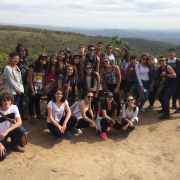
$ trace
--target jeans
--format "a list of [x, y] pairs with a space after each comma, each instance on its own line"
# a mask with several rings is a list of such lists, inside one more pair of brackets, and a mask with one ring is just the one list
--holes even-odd
[[[102, 118], [100, 122], [101, 128], [101, 132], [106, 132], [107, 128], [110, 127], [111, 123], [112, 122], [105, 118]], [[113, 126], [114, 129], [121, 130], [122, 129], [122, 125], [116, 121], [114, 125]]]
[[40, 105], [40, 101], [42, 94], [37, 94], [37, 92], [35, 96], [32, 96], [31, 94], [31, 90], [29, 90], [28, 94], [29, 98], [29, 102], [28, 106], [29, 110], [29, 115], [34, 115], [34, 107], [35, 105], [35, 110], [37, 115], [40, 115], [41, 114]]
[[125, 94], [129, 93], [130, 89], [135, 85], [135, 81], [127, 81], [125, 87], [124, 91], [125, 93]]
[[[63, 134], [54, 124], [48, 122], [47, 125], [48, 129], [53, 133], [55, 137], [60, 138], [64, 135]], [[71, 116], [67, 123], [67, 126], [66, 131], [70, 131], [76, 124], [77, 122], [77, 118], [75, 116]], [[62, 126], [65, 120], [65, 116], [63, 116], [60, 121], [59, 124]]]
[[164, 112], [164, 115], [169, 115], [169, 102], [177, 87], [177, 84], [172, 84], [174, 85], [164, 85], [161, 90], [158, 96], [158, 98], [161, 104], [163, 112]]
[[19, 107], [20, 95], [18, 94], [19, 95], [14, 95], [14, 106], [15, 104], [18, 108]]
[[148, 101], [149, 99], [150, 106], [153, 106], [156, 98], [156, 94], [158, 90], [159, 86], [153, 86], [153, 90], [149, 92]]
[[0, 160], [1, 160], [5, 159], [8, 154], [8, 151], [7, 146], [8, 148], [7, 141], [8, 137], [11, 137], [11, 144], [12, 146], [16, 146], [19, 145], [20, 141], [22, 137], [25, 133], [25, 128], [21, 126], [18, 127], [12, 131], [7, 134], [1, 142], [3, 146], [4, 146], [6, 150], [3, 156], [1, 158], [0, 156]]

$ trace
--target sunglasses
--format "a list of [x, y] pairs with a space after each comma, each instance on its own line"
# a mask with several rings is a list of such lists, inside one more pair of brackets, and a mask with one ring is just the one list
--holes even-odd
[[107, 98], [113, 98], [113, 96], [107, 96]]
[[79, 49], [83, 48], [84, 47], [79, 47]]
[[45, 57], [41, 57], [41, 60], [43, 60], [47, 61], [47, 58]]
[[112, 47], [107, 47], [107, 49], [112, 49]]
[[108, 60], [102, 62], [103, 64], [108, 63]]
[[87, 96], [88, 99], [93, 99], [93, 96]]
[[159, 62], [164, 62], [166, 60], [159, 60]]
[[89, 69], [92, 69], [92, 67], [86, 67], [87, 71]]
[[143, 57], [142, 58], [143, 60], [147, 60], [147, 58]]
[[134, 100], [132, 99], [128, 99], [127, 102], [132, 102]]
[[89, 49], [89, 51], [95, 51], [95, 49]]

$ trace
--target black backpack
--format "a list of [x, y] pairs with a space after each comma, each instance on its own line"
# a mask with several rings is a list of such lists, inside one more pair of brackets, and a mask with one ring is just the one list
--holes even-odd
[[[136, 107], [138, 106], [134, 106], [133, 108], [133, 112], [137, 111], [136, 110]], [[127, 109], [128, 105], [129, 104], [125, 104], [125, 109]]]

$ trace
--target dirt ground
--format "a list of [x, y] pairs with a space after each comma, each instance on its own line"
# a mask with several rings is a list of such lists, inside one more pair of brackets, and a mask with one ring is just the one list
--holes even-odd
[[[128, 134], [122, 134], [122, 132], [115, 130], [108, 132], [108, 141], [102, 141], [95, 129], [90, 127], [83, 130], [83, 135], [74, 134], [74, 138], [70, 140], [65, 137], [61, 139], [56, 138], [51, 136], [46, 126], [46, 120], [37, 120], [37, 122], [34, 126], [27, 121], [23, 121], [23, 124], [26, 129], [28, 141], [25, 153], [19, 153], [10, 150], [9, 155], [4, 161], [0, 163], [0, 180], [12, 179], [17, 180], [23, 179], [24, 180], [55, 180], [53, 179], [62, 180], [129, 180], [180, 180], [180, 115], [172, 115], [170, 120], [158, 120], [159, 114], [156, 112], [161, 108], [157, 101], [155, 105], [156, 108], [151, 112], [139, 113], [139, 122], [136, 130]], [[171, 109], [171, 114], [175, 111]]]

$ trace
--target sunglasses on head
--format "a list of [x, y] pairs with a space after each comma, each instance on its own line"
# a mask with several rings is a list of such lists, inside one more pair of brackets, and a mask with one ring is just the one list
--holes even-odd
[[86, 69], [92, 69], [92, 67], [86, 67]]
[[132, 102], [134, 100], [132, 99], [127, 99], [127, 102]]
[[159, 62], [164, 62], [166, 60], [159, 60]]
[[87, 96], [88, 99], [92, 99], [94, 97], [92, 96]]
[[39, 59], [43, 60], [47, 60], [47, 58], [46, 57], [42, 57]]
[[95, 51], [95, 49], [89, 49], [89, 51]]

